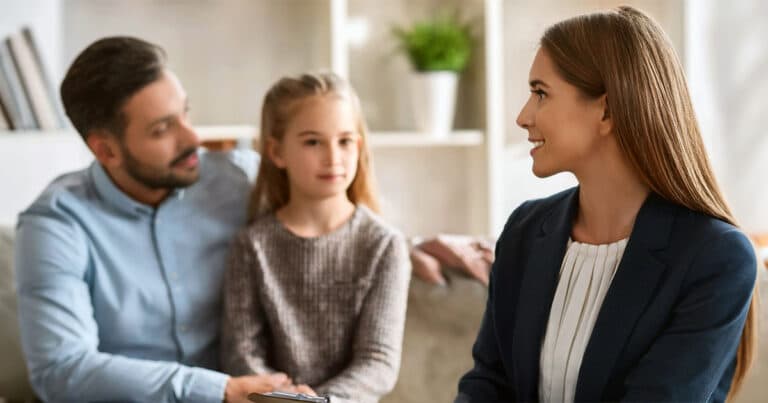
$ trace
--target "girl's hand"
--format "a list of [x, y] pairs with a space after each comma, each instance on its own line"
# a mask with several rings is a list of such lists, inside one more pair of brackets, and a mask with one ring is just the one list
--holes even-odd
[[299, 393], [311, 396], [317, 396], [317, 394], [312, 388], [305, 384], [300, 384], [302, 385], [297, 385], [293, 387], [293, 393]]

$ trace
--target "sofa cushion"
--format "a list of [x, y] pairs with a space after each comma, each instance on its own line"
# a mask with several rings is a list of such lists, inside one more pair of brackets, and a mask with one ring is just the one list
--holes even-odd
[[15, 295], [13, 276], [13, 229], [6, 227], [0, 226], [0, 358], [0, 397], [20, 400], [29, 399], [34, 396], [28, 382], [25, 364], [20, 346], [17, 316], [17, 307]]
[[484, 311], [488, 291], [480, 282], [449, 271], [446, 276], [448, 282], [446, 286], [432, 285], [416, 278], [412, 279], [410, 285], [400, 373], [394, 390], [382, 399], [382, 403], [452, 402], [456, 395], [459, 378], [471, 368], [473, 364], [471, 349], [476, 337]]

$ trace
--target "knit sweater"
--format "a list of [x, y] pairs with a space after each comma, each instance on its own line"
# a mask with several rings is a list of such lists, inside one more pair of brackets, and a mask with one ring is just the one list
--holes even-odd
[[312, 238], [299, 237], [284, 227], [273, 214], [259, 218], [239, 234], [234, 246], [225, 280], [221, 349], [223, 370], [231, 375], [260, 374], [278, 371], [287, 373], [295, 384], [307, 384], [320, 394], [329, 394], [334, 402], [375, 402], [394, 387], [399, 369], [410, 269], [406, 244], [401, 234], [385, 224], [367, 208], [359, 206], [343, 226], [328, 234]]

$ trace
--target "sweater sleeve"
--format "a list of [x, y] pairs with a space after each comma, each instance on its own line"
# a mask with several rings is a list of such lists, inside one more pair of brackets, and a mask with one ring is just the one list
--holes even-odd
[[260, 269], [258, 261], [255, 256], [255, 249], [245, 230], [236, 239], [231, 253], [225, 277], [223, 297], [223, 311], [220, 354], [222, 370], [230, 375], [237, 376], [255, 374], [271, 373], [276, 371], [266, 365], [266, 353], [269, 347], [269, 341], [265, 316], [257, 294], [256, 274]]
[[370, 290], [363, 303], [354, 337], [352, 359], [349, 365], [336, 376], [315, 388], [318, 393], [331, 395], [334, 402], [350, 403], [354, 402], [361, 403], [376, 402], [393, 388], [397, 379], [400, 363], [410, 272], [406, 242], [402, 236], [397, 235], [389, 238], [383, 253], [376, 264], [376, 270]]

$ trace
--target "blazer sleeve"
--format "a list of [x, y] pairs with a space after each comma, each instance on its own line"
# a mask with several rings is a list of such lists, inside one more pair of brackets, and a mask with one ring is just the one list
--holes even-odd
[[515, 210], [511, 215], [496, 245], [495, 256], [490, 275], [487, 304], [479, 332], [472, 351], [475, 366], [460, 379], [458, 387], [458, 395], [454, 403], [462, 403], [479, 402], [488, 403], [509, 401], [515, 395], [512, 382], [508, 377], [502, 362], [497, 340], [494, 320], [496, 277], [496, 273], [504, 268], [500, 268], [501, 257], [505, 249], [511, 246], [515, 224], [528, 203], [526, 202]]
[[478, 336], [472, 350], [474, 362], [474, 367], [461, 378], [458, 385], [459, 393], [454, 403], [487, 402], [499, 402], [506, 401], [508, 397], [514, 395], [511, 383], [507, 378], [502, 364], [495, 334], [496, 334], [493, 318], [493, 286], [494, 278], [492, 272], [489, 288], [488, 301]]
[[[667, 325], [642, 358], [625, 379], [626, 394], [622, 397], [622, 401], [699, 401], [724, 400], [728, 389], [718, 391], [718, 385], [724, 376], [732, 376], [732, 369], [755, 285], [757, 263], [751, 243], [740, 231], [733, 229], [723, 233], [703, 245], [689, 268], [676, 306]], [[730, 378], [725, 384], [730, 386]]]

